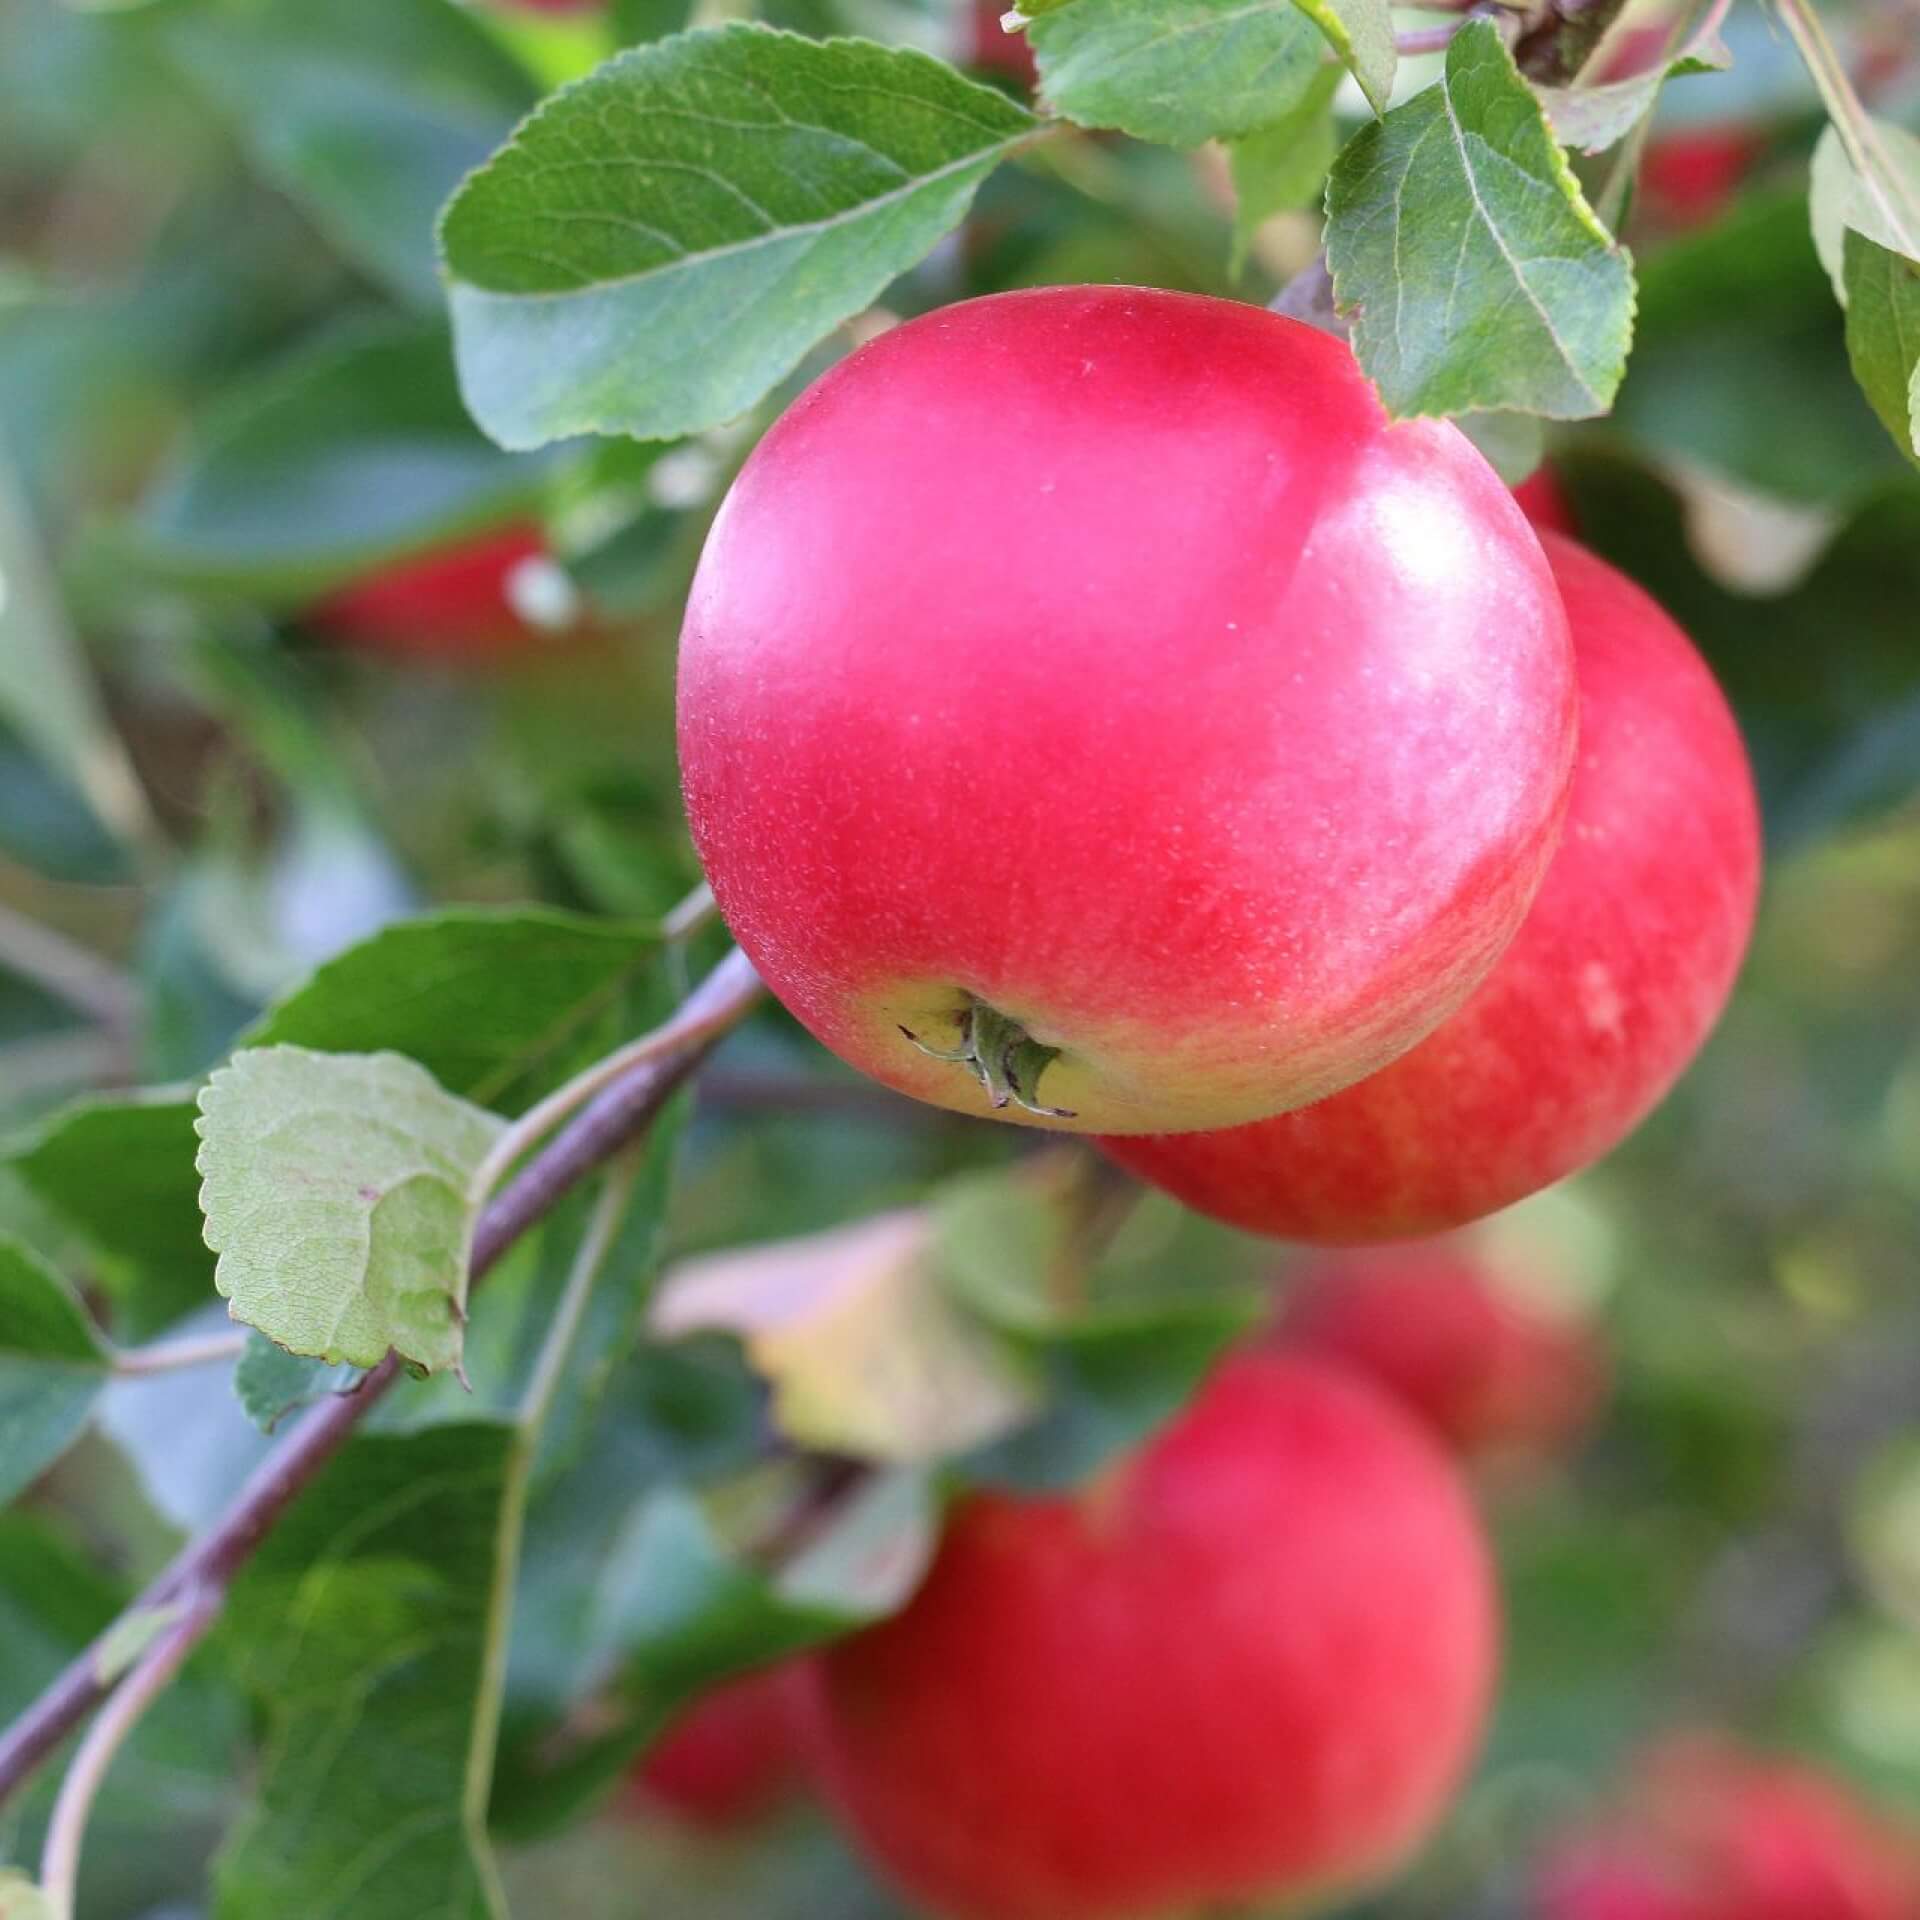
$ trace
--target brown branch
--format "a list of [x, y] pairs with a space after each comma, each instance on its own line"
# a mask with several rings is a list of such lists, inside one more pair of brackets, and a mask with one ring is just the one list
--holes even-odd
[[[600, 1092], [483, 1211], [474, 1232], [470, 1283], [475, 1286], [515, 1243], [581, 1181], [641, 1135], [732, 1024], [750, 1012], [764, 990], [749, 962], [735, 950], [696, 988], [669, 1024], [693, 1035], [682, 1048], [644, 1059]], [[308, 1413], [251, 1475], [217, 1523], [179, 1554], [127, 1611], [156, 1610], [193, 1595], [198, 1638], [210, 1629], [233, 1578], [299, 1494], [308, 1486], [402, 1373], [399, 1360], [391, 1353], [351, 1392], [331, 1397]], [[101, 1677], [101, 1655], [113, 1627], [72, 1662], [0, 1738], [0, 1805], [114, 1687]]]

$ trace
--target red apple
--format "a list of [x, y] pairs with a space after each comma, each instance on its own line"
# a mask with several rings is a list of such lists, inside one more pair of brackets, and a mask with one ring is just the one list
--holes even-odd
[[1669, 227], [1686, 228], [1707, 224], [1725, 209], [1767, 145], [1766, 137], [1742, 126], [1720, 125], [1664, 134], [1649, 142], [1641, 162], [1638, 183], [1643, 205]]
[[1539, 1875], [1536, 1909], [1542, 1920], [1911, 1920], [1920, 1910], [1920, 1844], [1861, 1803], [1847, 1788], [1809, 1767], [1744, 1752], [1727, 1740], [1691, 1735], [1657, 1750], [1643, 1765], [1630, 1803], [1607, 1822], [1566, 1839], [1551, 1851]]
[[766, 1813], [795, 1790], [802, 1777], [800, 1728], [795, 1699], [796, 1669], [790, 1663], [756, 1672], [707, 1692], [676, 1719], [648, 1751], [632, 1777], [637, 1800], [663, 1809], [691, 1826], [718, 1832], [741, 1826]]
[[1025, 32], [1009, 32], [1001, 22], [1010, 5], [1002, 0], [970, 0], [966, 15], [968, 29], [967, 60], [974, 68], [1004, 74], [1029, 93], [1038, 83], [1038, 70], [1034, 54]]
[[1224, 1133], [1106, 1141], [1112, 1157], [1200, 1210], [1254, 1230], [1326, 1244], [1406, 1239], [1461, 1224], [1519, 1200], [1609, 1152], [1663, 1096], [1700, 1047], [1728, 997], [1751, 931], [1759, 873], [1759, 832], [1750, 770], [1736, 726], [1706, 666], [1674, 623], [1624, 576], [1569, 540], [1543, 535], [1576, 640], [1583, 705], [1579, 764], [1565, 833], [1541, 894], [1519, 937], [1473, 999], [1426, 1042], [1367, 1081], [1309, 1109]]
[[306, 612], [304, 624], [332, 640], [381, 652], [426, 660], [499, 659], [540, 643], [540, 636], [513, 603], [512, 582], [519, 569], [545, 560], [547, 548], [539, 526], [519, 522], [394, 564], [325, 597]]
[[1578, 527], [1572, 505], [1558, 476], [1552, 467], [1543, 464], [1513, 490], [1514, 496], [1531, 524], [1539, 531], [1549, 531], [1569, 536], [1577, 535]]
[[1468, 1247], [1444, 1241], [1422, 1241], [1326, 1257], [1302, 1273], [1287, 1295], [1279, 1330], [1283, 1342], [1326, 1355], [1370, 1378], [1426, 1423], [1448, 1445], [1468, 1454], [1560, 1451], [1589, 1423], [1604, 1389], [1606, 1365], [1593, 1329], [1582, 1321], [1523, 1298]]
[[1449, 424], [1389, 421], [1346, 347], [1320, 331], [1237, 302], [1120, 286], [997, 294], [889, 330], [818, 380], [761, 442], [722, 505], [692, 590], [680, 656], [680, 752], [691, 827], [727, 923], [777, 995], [826, 1044], [887, 1085], [957, 1110], [1116, 1133], [1225, 1124], [1307, 1102], [1385, 1064], [1460, 1003], [1501, 952], [1530, 902], [1559, 822], [1578, 709], [1562, 611], [1536, 541], [1494, 472]]
[[1479, 1526], [1458, 1479], [1427, 1436], [1365, 1383], [1312, 1360], [1263, 1352], [1229, 1360], [1182, 1416], [1144, 1449], [1073, 1498], [973, 1497], [957, 1509], [927, 1582], [903, 1614], [830, 1649], [817, 1664], [816, 1769], [822, 1785], [881, 1869], [942, 1920], [1159, 1920], [1347, 1891], [1391, 1874], [1430, 1831], [1459, 1783], [1487, 1710], [1498, 1633], [1491, 1573]]

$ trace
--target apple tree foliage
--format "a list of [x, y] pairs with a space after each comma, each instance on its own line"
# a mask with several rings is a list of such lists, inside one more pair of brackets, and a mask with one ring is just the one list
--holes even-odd
[[[726, 477], [798, 387], [885, 320], [1003, 287], [1115, 279], [1271, 300], [1343, 331], [1392, 414], [1455, 416], [1513, 481], [1550, 453], [1590, 540], [1660, 595], [1710, 654], [1748, 732], [1784, 877], [1750, 990], [1692, 1087], [1616, 1164], [1515, 1228], [1620, 1299], [1621, 1416], [1595, 1470], [1517, 1514], [1503, 1538], [1514, 1656], [1477, 1815], [1444, 1843], [1430, 1887], [1496, 1886], [1538, 1768], [1587, 1779], [1652, 1715], [1676, 1662], [1708, 1703], [1759, 1712], [1920, 1798], [1914, 1549], [1866, 1466], [1914, 1403], [1911, 1203], [1919, 1186], [1912, 810], [1920, 766], [1920, 63], [1874, 4], [1502, 6], [1410, 15], [1376, 0], [1053, 0], [1011, 17], [1038, 91], [973, 60], [970, 16], [941, 0], [629, 0], [551, 11], [492, 0], [0, 0], [0, 1497], [0, 1720], [24, 1711], [86, 1646], [106, 1687], [180, 1631], [198, 1587], [136, 1598], [314, 1418], [361, 1394], [344, 1439], [218, 1573], [207, 1631], [131, 1735], [90, 1813], [81, 1920], [383, 1920], [647, 1912], [881, 1916], [894, 1911], [810, 1825], [699, 1875], [656, 1833], [598, 1810], [671, 1713], [715, 1683], [883, 1615], [910, 1591], [955, 1488], [1075, 1480], [1168, 1415], [1255, 1312], [1272, 1253], [1150, 1200], [1122, 1221], [1081, 1157], [887, 1102], [752, 1005], [697, 1086], [666, 1089], [644, 1143], [499, 1233], [501, 1176], [556, 1092], [679, 1007], [725, 945], [679, 903], [698, 882], [676, 809], [668, 710], [677, 604]], [[490, 676], [352, 657], [315, 644], [306, 616], [335, 589], [460, 537], [540, 521], [576, 635]], [[1703, 126], [1748, 140], [1747, 177], [1701, 220], [1635, 190], [1644, 157]], [[38, 1879], [60, 1756], [0, 1805], [0, 1915], [66, 1914]], [[1745, 1564], [1806, 1603], [1751, 1660]]]

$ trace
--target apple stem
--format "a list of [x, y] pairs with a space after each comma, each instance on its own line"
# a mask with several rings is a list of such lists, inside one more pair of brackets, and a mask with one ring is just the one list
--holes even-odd
[[1067, 1120], [1077, 1116], [1070, 1110], [1042, 1105], [1036, 1100], [1039, 1078], [1060, 1050], [1037, 1043], [1018, 1022], [982, 1001], [971, 997], [959, 1017], [961, 1045], [953, 1049], [936, 1048], [902, 1025], [900, 1032], [929, 1057], [966, 1066], [979, 1080], [996, 1112], [1012, 1104], [1037, 1116]]

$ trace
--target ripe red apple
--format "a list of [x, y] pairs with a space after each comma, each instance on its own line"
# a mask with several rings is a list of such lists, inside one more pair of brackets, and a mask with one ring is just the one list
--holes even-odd
[[1009, 7], [1000, 0], [969, 0], [966, 16], [968, 27], [967, 62], [973, 67], [1003, 74], [1017, 83], [1023, 91], [1030, 91], [1038, 84], [1038, 71], [1034, 53], [1024, 32], [1008, 32], [1001, 22]]
[[1603, 1394], [1607, 1369], [1603, 1352], [1590, 1324], [1524, 1297], [1465, 1245], [1438, 1239], [1324, 1257], [1299, 1276], [1286, 1296], [1279, 1329], [1283, 1342], [1325, 1355], [1368, 1377], [1425, 1422], [1448, 1445], [1468, 1455], [1560, 1452], [1589, 1423]]
[[1579, 764], [1565, 832], [1532, 914], [1497, 968], [1468, 1004], [1424, 1043], [1367, 1081], [1311, 1108], [1222, 1133], [1104, 1142], [1114, 1159], [1198, 1209], [1252, 1230], [1325, 1244], [1405, 1239], [1459, 1225], [1523, 1198], [1607, 1153], [1657, 1104], [1703, 1043], [1729, 995], [1751, 930], [1759, 873], [1759, 832], [1750, 770], [1736, 726], [1706, 666], [1674, 623], [1626, 577], [1570, 541], [1543, 534], [1574, 633], [1583, 703]]
[[1431, 1830], [1460, 1780], [1488, 1706], [1497, 1637], [1493, 1583], [1479, 1526], [1458, 1479], [1425, 1434], [1367, 1384], [1311, 1359], [1259, 1352], [1228, 1361], [1187, 1411], [1140, 1452], [1073, 1497], [974, 1496], [957, 1509], [927, 1582], [903, 1614], [828, 1650], [816, 1664], [816, 1775], [875, 1861], [907, 1894], [947, 1920], [1170, 1920], [1258, 1901], [1332, 1896], [1391, 1874]]
[[1317, 330], [1241, 303], [1118, 286], [993, 295], [889, 330], [818, 380], [761, 442], [722, 505], [692, 590], [680, 655], [680, 751], [691, 828], [727, 923], [777, 995], [825, 1043], [876, 1078], [936, 1105], [1116, 1133], [1225, 1124], [1304, 1103], [1381, 1066], [1471, 992], [1519, 925], [1557, 831], [1577, 714], [1565, 620], [1535, 539], [1493, 471], [1449, 424], [1389, 423], [1346, 346]]
[[1911, 1920], [1920, 1910], [1920, 1844], [1859, 1801], [1849, 1789], [1807, 1766], [1744, 1752], [1727, 1740], [1692, 1735], [1659, 1748], [1643, 1765], [1629, 1804], [1606, 1822], [1565, 1839], [1549, 1853], [1538, 1879], [1535, 1909], [1541, 1920]]
[[342, 643], [396, 655], [443, 661], [498, 659], [540, 643], [540, 635], [517, 608], [511, 590], [518, 570], [545, 560], [548, 548], [538, 525], [517, 523], [392, 564], [327, 596], [308, 610], [303, 622], [314, 631]]
[[1664, 134], [1649, 142], [1641, 162], [1638, 185], [1642, 203], [1668, 227], [1689, 228], [1708, 224], [1730, 203], [1768, 143], [1764, 135], [1742, 126], [1720, 125]]
[[785, 1664], [750, 1674], [708, 1692], [683, 1712], [650, 1748], [632, 1776], [635, 1795], [641, 1804], [662, 1808], [689, 1825], [717, 1832], [739, 1827], [767, 1813], [798, 1786], [803, 1772], [795, 1667]]
[[1577, 535], [1578, 527], [1572, 505], [1557, 474], [1551, 466], [1543, 464], [1513, 489], [1514, 496], [1531, 524], [1539, 531], [1549, 531], [1569, 536]]

